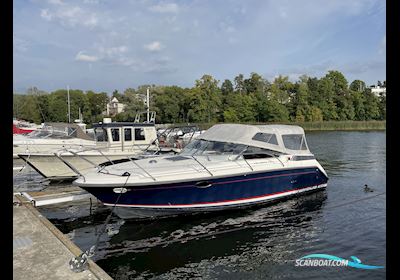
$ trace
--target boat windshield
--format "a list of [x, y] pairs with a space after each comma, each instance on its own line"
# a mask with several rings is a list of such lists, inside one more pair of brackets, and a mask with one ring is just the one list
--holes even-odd
[[68, 139], [73, 137], [69, 136], [62, 132], [58, 131], [39, 130], [29, 134], [29, 138], [39, 138], [58, 139]]
[[190, 143], [182, 150], [181, 155], [185, 155], [189, 156], [196, 155], [238, 155], [242, 153], [246, 149], [246, 145], [230, 143], [225, 142], [209, 141], [204, 140], [200, 139], [196, 139]]

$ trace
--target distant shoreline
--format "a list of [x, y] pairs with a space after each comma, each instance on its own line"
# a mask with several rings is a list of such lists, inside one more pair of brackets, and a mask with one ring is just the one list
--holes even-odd
[[[251, 124], [255, 125], [270, 124], [279, 124], [298, 125], [302, 127], [306, 131], [356, 131], [379, 130], [386, 130], [386, 120], [379, 121], [375, 120], [369, 121], [337, 121], [303, 122], [283, 122], [253, 123], [255, 122], [241, 124]], [[189, 125], [197, 125], [201, 129], [207, 129], [217, 123], [200, 123], [196, 124], [192, 123]], [[157, 126], [161, 127], [174, 126], [183, 126], [186, 124], [158, 124]]]

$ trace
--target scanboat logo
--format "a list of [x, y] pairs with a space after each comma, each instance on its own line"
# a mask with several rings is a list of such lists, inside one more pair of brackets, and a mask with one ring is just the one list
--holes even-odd
[[382, 266], [364, 265], [361, 260], [354, 256], [350, 256], [352, 260], [347, 260], [336, 256], [325, 254], [310, 254], [296, 260], [295, 266], [332, 266], [347, 266], [362, 269], [379, 269], [384, 267]]

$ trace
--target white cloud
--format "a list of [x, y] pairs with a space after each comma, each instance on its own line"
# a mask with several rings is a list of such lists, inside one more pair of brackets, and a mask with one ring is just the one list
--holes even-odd
[[47, 9], [42, 9], [41, 12], [40, 16], [46, 20], [51, 21], [53, 17], [49, 12], [49, 10]]
[[55, 5], [63, 5], [66, 3], [64, 3], [60, 0], [48, 0], [48, 3]]
[[155, 5], [150, 7], [149, 10], [153, 12], [164, 13], [178, 13], [179, 9], [178, 5], [174, 3], [161, 3], [157, 5]]
[[84, 0], [83, 3], [88, 4], [99, 4], [99, 0]]
[[42, 9], [40, 15], [44, 19], [48, 21], [58, 21], [65, 26], [74, 27], [79, 25], [91, 28], [98, 26], [98, 18], [96, 14], [84, 10], [78, 6], [71, 6], [63, 3], [63, 5], [59, 5], [55, 6], [53, 10], [47, 9]]
[[146, 45], [144, 45], [144, 47], [146, 50], [154, 52], [159, 51], [165, 47], [158, 41], [155, 41]]
[[79, 61], [90, 62], [95, 62], [99, 60], [100, 59], [96, 56], [93, 56], [85, 54], [84, 55], [84, 51], [81, 51], [76, 55], [75, 60]]
[[111, 57], [122, 54], [126, 52], [127, 52], [128, 48], [126, 46], [122, 45], [123, 46], [112, 47], [108, 47], [108, 48], [101, 46], [98, 49], [100, 53], [104, 56]]
[[29, 49], [28, 48], [29, 45], [27, 41], [17, 37], [14, 34], [13, 39], [13, 48], [17, 51], [21, 52], [25, 52]]

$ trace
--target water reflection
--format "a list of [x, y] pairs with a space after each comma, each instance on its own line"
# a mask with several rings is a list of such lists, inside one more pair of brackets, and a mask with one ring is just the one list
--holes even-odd
[[[294, 250], [290, 248], [301, 240], [316, 236], [322, 230], [313, 222], [321, 217], [321, 209], [327, 196], [325, 191], [321, 191], [283, 202], [273, 206], [232, 211], [218, 215], [213, 214], [181, 217], [172, 220], [168, 219], [138, 223], [127, 221], [119, 227], [119, 233], [100, 246], [100, 258], [97, 263], [113, 275], [120, 277], [123, 271], [134, 271], [136, 276], [149, 276], [150, 269], [152, 277], [166, 273], [165, 277], [170, 276], [167, 272], [179, 268], [182, 277], [188, 277], [197, 271], [190, 269], [191, 264], [209, 261], [221, 265], [228, 265], [225, 269], [229, 267], [242, 269], [249, 266], [253, 262], [265, 262], [267, 257], [276, 261], [288, 259], [288, 255]], [[109, 264], [118, 261], [118, 267]]]

